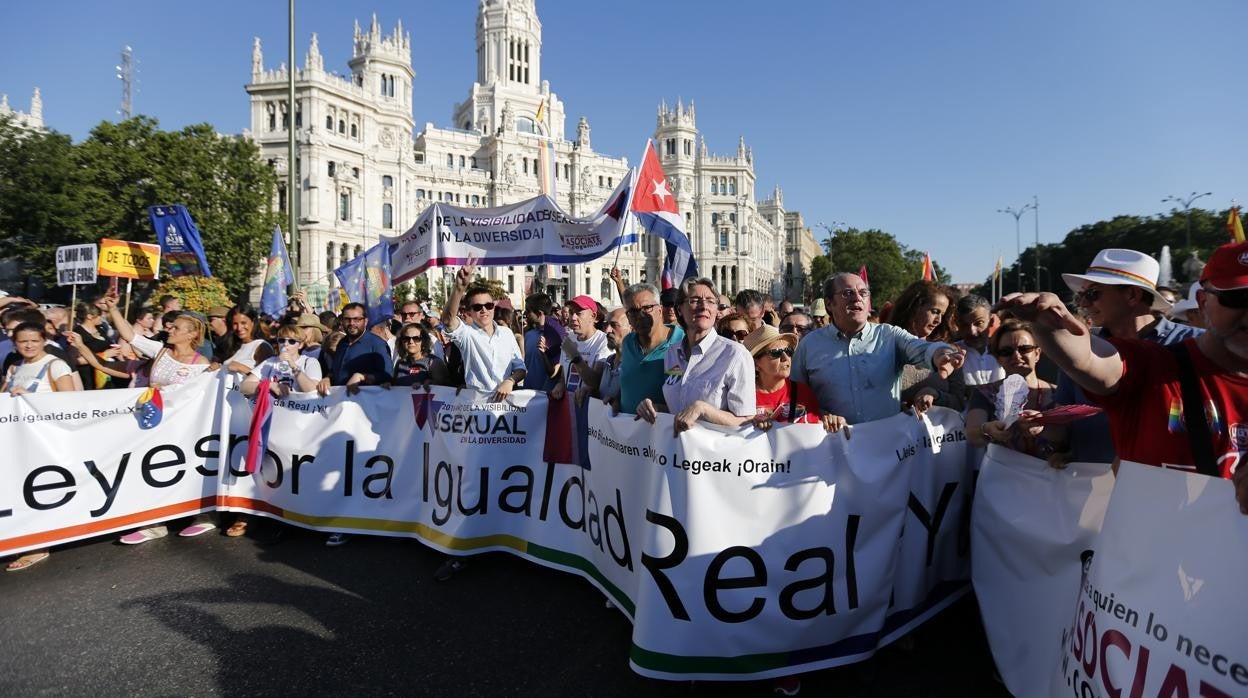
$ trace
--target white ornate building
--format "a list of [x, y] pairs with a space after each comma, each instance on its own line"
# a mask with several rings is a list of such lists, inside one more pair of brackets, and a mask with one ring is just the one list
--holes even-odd
[[44, 129], [42, 110], [42, 101], [40, 89], [35, 87], [32, 94], [30, 112], [22, 112], [10, 107], [7, 94], [0, 94], [0, 118], [8, 117], [13, 119], [15, 124], [29, 129]]
[[[300, 184], [300, 283], [333, 283], [332, 270], [385, 237], [400, 234], [435, 200], [474, 208], [514, 203], [539, 195], [538, 146], [554, 139], [556, 201], [574, 217], [594, 213], [629, 170], [629, 160], [594, 152], [587, 118], [578, 118], [574, 141], [565, 138], [566, 106], [541, 76], [541, 25], [532, 0], [481, 0], [476, 22], [477, 74], [465, 100], [453, 107], [450, 128], [427, 123], [415, 133], [410, 36], [401, 25], [384, 35], [375, 16], [366, 31], [356, 26], [348, 76], [325, 70], [316, 33], [296, 78], [297, 173]], [[741, 140], [734, 156], [711, 156], [697, 131], [693, 106], [678, 103], [675, 110], [660, 106], [654, 141], [687, 223], [700, 271], [729, 293], [748, 287], [784, 294], [785, 270], [802, 244], [791, 242], [811, 233], [799, 223], [793, 228], [780, 196], [756, 202], [753, 155]], [[258, 38], [253, 46], [251, 82], [245, 87], [251, 98], [251, 136], [283, 179], [287, 169], [287, 66], [266, 71]], [[610, 306], [620, 302], [607, 276], [616, 256], [609, 255], [592, 263], [563, 268], [553, 277], [550, 290], [562, 299], [585, 292]], [[642, 242], [622, 250], [618, 263], [628, 281], [658, 280], [664, 246], [643, 236]], [[492, 267], [483, 271], [501, 282], [518, 304], [535, 274], [531, 267]], [[277, 207], [284, 212], [288, 198], [283, 183]], [[430, 271], [432, 286], [450, 270]]]

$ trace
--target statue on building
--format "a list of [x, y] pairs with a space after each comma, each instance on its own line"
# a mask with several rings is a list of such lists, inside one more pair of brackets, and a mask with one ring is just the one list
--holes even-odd
[[581, 116], [578, 122], [577, 129], [577, 138], [576, 142], [579, 149], [587, 151], [592, 150], [590, 138], [590, 127], [586, 117]]
[[504, 162], [502, 170], [502, 176], [503, 180], [506, 184], [515, 185], [517, 178], [516, 166], [514, 154], [508, 154]]
[[505, 100], [502, 111], [501, 118], [502, 122], [501, 127], [504, 132], [514, 132], [515, 128], [515, 119], [514, 112], [510, 100]]
[[263, 60], [261, 46], [261, 41], [258, 36], [253, 38], [252, 63], [252, 72], [253, 76], [257, 76], [263, 72]]

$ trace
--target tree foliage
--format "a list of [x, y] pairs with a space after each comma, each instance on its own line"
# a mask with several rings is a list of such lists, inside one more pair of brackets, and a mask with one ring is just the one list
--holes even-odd
[[164, 295], [171, 295], [179, 299], [184, 309], [205, 313], [214, 306], [224, 306], [229, 307], [233, 305], [227, 289], [222, 281], [216, 277], [180, 276], [163, 279], [152, 293], [151, 298], [158, 299]]
[[806, 300], [812, 301], [821, 295], [824, 282], [831, 277], [834, 272], [831, 261], [826, 255], [821, 255], [812, 259], [808, 287], [811, 291], [812, 297]]
[[209, 265], [235, 298], [245, 296], [258, 262], [265, 254], [276, 215], [271, 210], [275, 181], [272, 171], [260, 161], [258, 148], [247, 138], [219, 135], [207, 124], [194, 125], [175, 132], [160, 130], [155, 119], [140, 116], [123, 122], [101, 122], [82, 143], [74, 145], [67, 136], [53, 132], [23, 130], [8, 122], [0, 121], [0, 255], [25, 259], [29, 273], [52, 280], [56, 246], [96, 241], [105, 237], [144, 242], [154, 241], [146, 209], [155, 204], [182, 204], [189, 210], [201, 232]]
[[[874, 304], [878, 308], [885, 302], [896, 298], [900, 291], [913, 282], [922, 278], [923, 252], [910, 249], [898, 242], [892, 234], [876, 229], [862, 230], [851, 228], [847, 230], [838, 231], [836, 235], [824, 241], [832, 272], [858, 272], [861, 267], [866, 266]], [[935, 262], [933, 266], [940, 283], [949, 283], [951, 277]]]

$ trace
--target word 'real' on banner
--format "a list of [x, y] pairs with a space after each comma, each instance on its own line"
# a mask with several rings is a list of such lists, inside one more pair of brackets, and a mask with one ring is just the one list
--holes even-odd
[[1009, 693], [1022, 698], [1047, 696], [1050, 677], [1063, 649], [1055, 639], [1069, 623], [1069, 617], [1057, 609], [1074, 609], [1082, 572], [1082, 560], [1101, 530], [1115, 478], [1109, 463], [1071, 463], [1061, 469], [1052, 468], [1048, 462], [992, 443], [980, 464], [971, 516], [971, 549], [972, 579], [984, 627], [998, 672]]
[[1063, 649], [1052, 676], [1051, 697], [1073, 696], [1182, 696], [1216, 698], [1248, 695], [1248, 625], [1244, 589], [1248, 582], [1248, 517], [1240, 513], [1232, 481], [1181, 471], [1122, 462], [1101, 530], [1085, 559], [1076, 603], [1066, 617], [1069, 624], [1054, 641]]
[[159, 277], [160, 249], [159, 245], [110, 239], [101, 239], [98, 266], [98, 273], [103, 276], [142, 280], [153, 280]]
[[542, 195], [513, 205], [477, 209], [457, 207], [438, 202], [426, 209], [406, 232], [396, 238], [389, 238], [392, 283], [398, 284], [431, 267], [461, 265], [474, 258], [483, 266], [583, 263], [601, 257], [618, 246], [638, 242], [629, 211], [632, 189], [632, 170], [620, 182], [602, 207], [588, 218], [575, 218], [566, 213], [549, 197]]
[[89, 244], [71, 245], [58, 247], [56, 251], [56, 262], [57, 286], [88, 284], [96, 283], [97, 275], [97, 245]]

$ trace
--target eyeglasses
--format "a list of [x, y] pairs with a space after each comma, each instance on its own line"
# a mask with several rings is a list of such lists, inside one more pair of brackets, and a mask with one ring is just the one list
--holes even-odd
[[1248, 308], [1248, 289], [1225, 290], [1219, 290], [1202, 287], [1205, 292], [1214, 295], [1222, 306], [1232, 309], [1241, 309]]
[[414, 336], [405, 336], [402, 338], [404, 343], [409, 343], [413, 342], [418, 343], [422, 342], [422, 338], [418, 335]]
[[1003, 346], [998, 348], [995, 353], [999, 357], [1005, 358], [1013, 356], [1016, 352], [1020, 354], [1027, 354], [1035, 351], [1039, 348], [1035, 345], [1017, 345], [1015, 346]]
[[1098, 287], [1087, 287], [1075, 293], [1075, 300], [1090, 303], [1095, 302], [1099, 299], [1103, 292], [1103, 289]]
[[404, 312], [400, 315], [405, 318], [413, 318], [421, 316], [423, 313], [420, 311], [414, 311], [410, 312]]
[[280, 337], [273, 340], [274, 344], [285, 345], [294, 345], [302, 343], [302, 340], [294, 338], [284, 337]]
[[791, 332], [800, 334], [804, 334], [810, 332], [812, 328], [809, 324], [805, 325], [781, 325], [780, 330], [782, 332]]
[[491, 302], [485, 303], [475, 303], [469, 304], [469, 308], [474, 312], [479, 312], [483, 310], [493, 310], [495, 307], [495, 303]]
[[366, 321], [366, 317], [362, 316], [358, 317], [343, 316], [342, 320], [349, 323], [362, 323]]
[[783, 347], [769, 350], [763, 352], [765, 355], [773, 359], [778, 359], [783, 356], [787, 356], [791, 358], [794, 354], [794, 349], [790, 347]]
[[718, 299], [706, 297], [690, 297], [685, 300], [692, 307], [718, 307]]
[[871, 293], [868, 288], [863, 288], [859, 289], [843, 289], [836, 292], [835, 296], [850, 301], [859, 298], [865, 299], [870, 297]]
[[734, 339], [738, 341], [742, 341], [749, 335], [749, 331], [745, 330], [726, 330], [721, 334], [726, 338]]
[[660, 307], [661, 304], [653, 303], [626, 310], [626, 314], [634, 316], [639, 316], [647, 314], [651, 312], [656, 308]]

